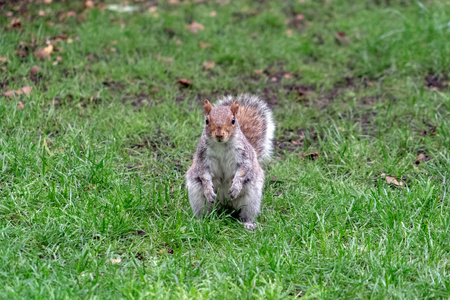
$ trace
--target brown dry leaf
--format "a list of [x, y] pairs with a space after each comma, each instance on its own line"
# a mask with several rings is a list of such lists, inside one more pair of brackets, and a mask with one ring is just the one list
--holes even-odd
[[181, 45], [184, 43], [180, 40], [178, 40], [174, 43], [176, 43], [176, 45]]
[[117, 264], [121, 262], [121, 258], [119, 257], [115, 258], [117, 259], [111, 259], [111, 263], [113, 264]]
[[74, 41], [70, 38], [68, 38], [67, 40], [67, 44], [68, 42], [69, 44], [73, 42]]
[[295, 18], [296, 20], [300, 21], [304, 20], [304, 15], [302, 14], [297, 14]]
[[293, 30], [292, 29], [288, 29], [287, 31], [286, 29], [286, 36], [288, 37], [292, 37], [293, 35]]
[[200, 47], [202, 48], [206, 48], [211, 46], [211, 44], [209, 43], [200, 41], [199, 44]]
[[319, 156], [318, 152], [313, 152], [315, 153], [310, 153], [305, 155], [305, 158], [312, 160], [315, 160], [319, 158]]
[[56, 59], [58, 61], [62, 61], [62, 57], [61, 56], [57, 56]]
[[280, 180], [276, 177], [274, 175], [271, 179], [271, 181], [277, 182]]
[[153, 13], [157, 11], [157, 6], [152, 6], [147, 10], [152, 13]]
[[53, 51], [53, 45], [49, 44], [51, 45], [49, 45], [42, 50], [47, 53], [49, 56]]
[[179, 4], [179, 0], [169, 0], [169, 4], [171, 5], [175, 5]]
[[51, 27], [55, 26], [53, 25], [55, 24], [51, 21], [47, 22], [47, 25]]
[[284, 77], [286, 79], [291, 79], [293, 76], [289, 74], [285, 74]]
[[25, 57], [28, 56], [28, 52], [24, 50], [17, 50], [16, 49], [15, 54], [21, 57]]
[[259, 69], [255, 69], [254, 72], [255, 74], [259, 75], [263, 74], [263, 70]]
[[24, 105], [20, 100], [18, 104], [17, 103], [17, 107], [19, 110], [23, 110], [24, 109]]
[[421, 153], [417, 156], [416, 162], [415, 160], [415, 164], [420, 164], [420, 162], [425, 161], [425, 155]]
[[8, 60], [6, 57], [0, 57], [0, 62], [6, 63]]
[[52, 0], [44, 0], [44, 3], [48, 4], [52, 3]]
[[14, 29], [21, 29], [22, 27], [21, 19], [19, 18], [12, 18], [10, 23], [10, 27]]
[[30, 95], [31, 91], [31, 87], [30, 86], [26, 86], [21, 89], [24, 94], [29, 95]]
[[50, 56], [48, 52], [44, 51], [44, 49], [42, 48], [37, 49], [34, 53], [34, 54], [38, 59], [42, 60], [46, 59], [50, 59]]
[[30, 75], [32, 76], [36, 76], [41, 70], [41, 68], [37, 66], [33, 66], [30, 71]]
[[176, 82], [180, 85], [185, 87], [189, 87], [192, 86], [192, 81], [191, 81], [187, 79], [181, 78], [183, 79], [180, 79]]
[[77, 15], [78, 14], [74, 11], [68, 11], [67, 14], [68, 17], [76, 17]]
[[203, 25], [199, 23], [194, 21], [192, 24], [188, 25], [187, 24], [187, 29], [192, 32], [192, 33], [197, 34], [199, 30], [203, 30], [205, 29]]
[[345, 32], [337, 32], [335, 36], [336, 40], [337, 43], [340, 44], [344, 44], [342, 43], [349, 44], [350, 42], [350, 41], [348, 37], [347, 37]]
[[95, 6], [94, 2], [90, 0], [86, 1], [85, 1], [84, 5], [86, 6], [84, 7], [90, 8], [94, 8]]
[[2, 94], [4, 96], [11, 97], [15, 95], [16, 93], [16, 91], [12, 90], [11, 91], [7, 91]]
[[38, 12], [38, 15], [43, 17], [44, 16], [46, 15], [46, 12], [41, 10]]
[[387, 183], [389, 184], [393, 184], [397, 186], [403, 186], [403, 182], [400, 181], [400, 183], [395, 177], [388, 175], [387, 175], [384, 173], [382, 173], [381, 176], [383, 178], [385, 178]]
[[203, 65], [205, 69], [213, 69], [215, 67], [215, 63], [212, 61], [207, 61], [206, 63], [205, 61]]
[[53, 99], [54, 100], [50, 101], [50, 104], [55, 105], [59, 103], [59, 100]]
[[210, 14], [210, 17], [216, 17], [217, 14], [216, 11], [212, 11]]

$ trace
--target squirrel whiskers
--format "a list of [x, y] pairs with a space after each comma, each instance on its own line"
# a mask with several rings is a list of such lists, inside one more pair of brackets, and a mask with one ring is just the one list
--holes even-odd
[[195, 215], [200, 216], [211, 212], [216, 201], [222, 204], [229, 199], [234, 208], [240, 211], [240, 217], [243, 221], [245, 228], [251, 229], [256, 227], [254, 220], [260, 211], [264, 181], [264, 171], [259, 164], [269, 160], [272, 152], [272, 143], [275, 127], [271, 111], [264, 101], [253, 95], [243, 94], [235, 98], [228, 96], [218, 101], [214, 107], [205, 99], [204, 109], [205, 117], [205, 126], [191, 166], [186, 175], [187, 186], [190, 204]]

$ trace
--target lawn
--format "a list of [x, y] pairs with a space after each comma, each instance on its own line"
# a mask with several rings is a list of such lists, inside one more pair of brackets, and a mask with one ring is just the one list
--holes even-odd
[[[3, 0], [0, 10], [0, 299], [117, 299], [224, 299], [449, 298], [450, 290], [450, 1], [377, 0], [213, 1], [127, 1], [133, 12], [119, 12], [126, 6], [108, 6], [120, 2]], [[274, 159], [267, 166], [262, 210], [256, 231], [249, 231], [225, 209], [201, 220], [194, 218], [189, 204], [184, 180], [204, 124], [202, 102], [206, 97], [213, 102], [223, 94], [257, 93], [273, 108], [276, 123]]]

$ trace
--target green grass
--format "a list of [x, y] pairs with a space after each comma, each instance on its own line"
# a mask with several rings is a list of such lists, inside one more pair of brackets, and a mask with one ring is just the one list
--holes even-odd
[[[152, 2], [128, 2], [139, 7], [138, 13], [119, 13], [97, 8], [84, 10], [80, 0], [39, 4], [20, 1], [0, 7], [0, 57], [6, 57], [0, 76], [1, 93], [31, 85], [32, 94], [0, 98], [0, 298], [69, 299], [84, 298], [250, 299], [339, 298], [448, 298], [450, 294], [450, 84], [450, 5], [445, 1], [329, 1], [233, 1], [223, 5], [214, 1], [173, 5], [160, 0], [155, 13], [147, 11]], [[225, 94], [256, 92], [272, 104], [277, 125], [275, 158], [267, 167], [262, 211], [256, 232], [247, 232], [239, 222], [220, 211], [201, 221], [193, 217], [184, 186], [184, 175], [190, 164], [203, 126], [201, 101]], [[46, 40], [52, 40], [55, 48], [50, 60], [39, 61], [32, 52], [46, 45]], [[206, 28], [193, 35], [185, 26], [196, 20]], [[12, 29], [10, 12], [21, 19], [22, 28]], [[381, 173], [396, 177], [403, 185], [388, 184]], [[176, 82], [184, 77], [194, 84], [186, 89]], [[41, 73], [33, 77], [28, 74], [33, 65], [41, 67]], [[423, 153], [430, 160], [415, 164], [418, 153]], [[308, 161], [304, 155], [316, 151], [320, 158]], [[202, 65], [211, 60], [216, 66], [208, 71]], [[76, 11], [77, 17], [65, 17], [63, 12]], [[57, 43], [55, 39], [62, 33], [68, 38]], [[337, 32], [344, 32], [346, 37], [336, 38]], [[25, 51], [23, 59], [14, 51]], [[211, 44], [200, 48], [199, 41]], [[305, 20], [294, 20], [301, 13]]]

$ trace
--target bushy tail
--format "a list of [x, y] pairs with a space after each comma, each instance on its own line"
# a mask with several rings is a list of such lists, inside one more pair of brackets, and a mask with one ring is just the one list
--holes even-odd
[[241, 94], [235, 97], [231, 96], [226, 96], [218, 100], [216, 106], [231, 106], [232, 102], [237, 100], [239, 104], [239, 108], [237, 116], [238, 123], [241, 130], [247, 139], [256, 151], [259, 162], [267, 162], [271, 156], [273, 148], [273, 138], [275, 127], [272, 112], [268, 105], [256, 95], [245, 94]]

